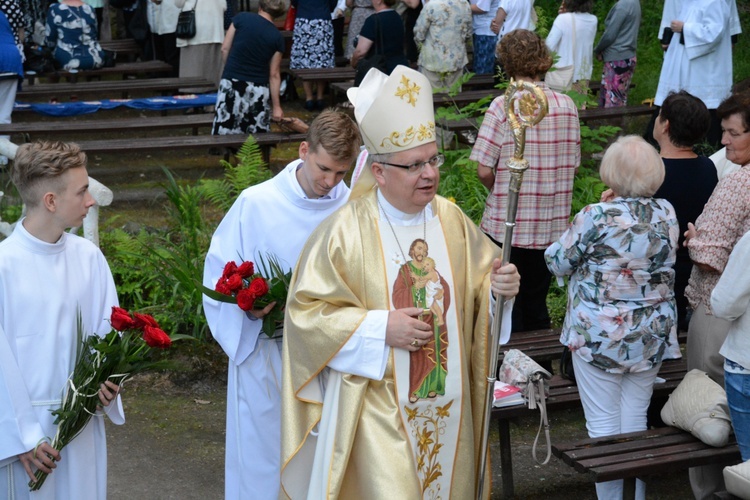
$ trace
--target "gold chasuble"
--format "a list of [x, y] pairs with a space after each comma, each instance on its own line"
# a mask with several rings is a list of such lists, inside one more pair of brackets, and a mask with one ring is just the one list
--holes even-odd
[[[489, 329], [489, 276], [491, 264], [499, 251], [455, 205], [438, 196], [432, 203], [434, 217], [424, 225], [390, 227], [379, 215], [375, 189], [360, 198], [350, 202], [322, 223], [308, 240], [295, 270], [287, 305], [283, 353], [282, 426], [282, 498], [308, 498], [308, 485], [321, 479], [311, 476], [313, 457], [318, 471], [324, 463], [324, 482], [311, 489], [309, 498], [406, 499], [465, 499], [474, 498], [486, 382]], [[408, 307], [424, 308], [422, 319], [433, 327], [433, 337], [422, 349], [413, 353], [403, 349], [391, 349], [382, 381], [336, 372], [325, 367], [363, 321], [368, 311]]]

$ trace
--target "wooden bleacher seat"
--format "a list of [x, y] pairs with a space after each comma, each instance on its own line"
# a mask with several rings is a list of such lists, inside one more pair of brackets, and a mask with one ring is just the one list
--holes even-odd
[[8, 124], [0, 124], [0, 135], [11, 135], [22, 134], [27, 142], [38, 136], [41, 138], [50, 135], [59, 135], [121, 132], [140, 131], [173, 130], [184, 128], [191, 128], [193, 135], [197, 135], [199, 128], [206, 128], [212, 126], [214, 116], [211, 112], [186, 115], [181, 114], [177, 115], [131, 118], [72, 120], [68, 119], [51, 121], [47, 120], [30, 122], [19, 122]]
[[51, 98], [56, 98], [60, 100], [66, 100], [72, 96], [76, 97], [106, 94], [110, 98], [120, 98], [125, 99], [131, 96], [133, 92], [148, 92], [153, 94], [170, 95], [175, 93], [181, 88], [203, 88], [202, 92], [212, 92], [217, 90], [215, 84], [201, 77], [184, 77], [180, 78], [168, 77], [166, 78], [157, 78], [130, 80], [104, 80], [73, 83], [50, 83], [30, 85], [16, 95], [17, 100], [24, 102], [36, 102], [45, 101]]
[[[108, 139], [76, 141], [82, 150], [88, 153], [102, 154], [148, 152], [158, 150], [200, 149], [217, 148], [239, 148], [247, 138], [247, 134], [234, 134], [232, 135], [204, 135], [157, 137], [145, 137], [122, 139]], [[298, 143], [306, 139], [306, 134], [269, 132], [253, 134], [263, 154], [264, 160], [268, 163], [271, 148], [283, 143]]]
[[99, 79], [104, 76], [111, 75], [117, 75], [124, 79], [130, 75], [155, 74], [163, 74], [172, 72], [172, 66], [163, 61], [149, 61], [118, 63], [114, 66], [105, 68], [86, 70], [71, 71], [59, 70], [53, 73], [37, 74], [29, 71], [25, 75], [29, 85], [33, 85], [38, 78], [65, 78], [71, 82], [75, 82], [85, 80]]

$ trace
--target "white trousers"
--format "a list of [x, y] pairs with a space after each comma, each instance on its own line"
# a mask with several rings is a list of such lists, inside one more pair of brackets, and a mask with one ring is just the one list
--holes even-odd
[[[612, 374], [593, 366], [575, 354], [572, 357], [576, 380], [586, 420], [586, 426], [590, 437], [594, 438], [629, 432], [641, 431], [647, 429], [647, 411], [650, 403], [654, 383], [661, 364], [643, 372], [623, 374]], [[623, 492], [623, 480], [596, 483], [597, 497], [601, 500], [621, 500]], [[645, 500], [645, 483], [637, 479], [636, 486], [636, 499]]]

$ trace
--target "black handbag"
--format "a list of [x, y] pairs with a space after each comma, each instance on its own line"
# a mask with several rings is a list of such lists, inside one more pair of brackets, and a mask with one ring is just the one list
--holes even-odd
[[560, 373], [562, 377], [575, 383], [576, 382], [575, 373], [573, 366], [572, 358], [573, 354], [568, 346], [564, 346], [561, 356], [559, 365]]
[[383, 47], [382, 31], [380, 25], [379, 18], [375, 16], [376, 28], [379, 45], [376, 47], [374, 52], [363, 58], [357, 63], [354, 86], [359, 86], [361, 82], [370, 69], [375, 68], [384, 73], [388, 74], [385, 55], [381, 51]]
[[187, 11], [183, 11], [179, 13], [175, 34], [177, 38], [188, 40], [193, 38], [196, 34], [195, 4], [192, 10]]
[[34, 72], [39, 75], [56, 72], [56, 62], [54, 58], [52, 50], [46, 47], [40, 46], [28, 39], [24, 45], [25, 61], [23, 65], [25, 72]]

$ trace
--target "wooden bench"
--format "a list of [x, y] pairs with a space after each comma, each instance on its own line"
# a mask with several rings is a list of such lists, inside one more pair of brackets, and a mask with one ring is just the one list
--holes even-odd
[[107, 94], [117, 96], [123, 99], [130, 97], [135, 92], [146, 92], [164, 95], [172, 95], [181, 88], [202, 88], [203, 93], [217, 90], [215, 84], [201, 77], [186, 77], [180, 78], [168, 77], [162, 78], [127, 80], [105, 80], [74, 83], [53, 83], [37, 84], [29, 86], [24, 90], [17, 93], [17, 100], [25, 102], [31, 102], [65, 97], [70, 98], [84, 96]]
[[323, 83], [340, 82], [354, 79], [356, 74], [355, 69], [349, 66], [341, 66], [343, 67], [304, 69], [289, 69], [291, 74], [304, 82]]
[[46, 120], [30, 122], [19, 122], [8, 124], [0, 124], [0, 135], [7, 135], [22, 134], [27, 142], [31, 140], [33, 136], [45, 137], [51, 135], [86, 134], [94, 132], [98, 134], [116, 132], [169, 130], [183, 128], [191, 128], [193, 135], [197, 135], [198, 129], [212, 126], [214, 115], [210, 113], [198, 113], [187, 115], [177, 115], [129, 118], [82, 120], [58, 120], [50, 121]]
[[[478, 89], [491, 90], [494, 86], [494, 79], [493, 75], [474, 75], [463, 85], [463, 89], [480, 90]], [[348, 89], [354, 86], [352, 77], [351, 81], [339, 81], [330, 83], [330, 87], [334, 104], [342, 101], [346, 101], [346, 93]]]
[[[88, 153], [110, 154], [115, 153], [129, 153], [160, 150], [224, 148], [239, 148], [247, 138], [247, 134], [233, 134], [231, 135], [207, 135], [133, 138], [123, 139], [111, 139], [83, 141], [76, 141], [82, 150]], [[299, 143], [306, 139], [306, 134], [269, 132], [265, 133], [253, 134], [262, 152], [264, 161], [269, 162], [271, 148], [283, 143]]]
[[94, 79], [100, 79], [104, 76], [113, 75], [119, 76], [123, 79], [130, 75], [155, 74], [163, 74], [172, 72], [172, 66], [162, 61], [155, 60], [150, 61], [119, 63], [112, 67], [87, 70], [69, 70], [71, 71], [60, 70], [53, 73], [37, 74], [34, 72], [26, 72], [25, 75], [29, 85], [34, 85], [37, 79], [42, 78], [58, 78], [62, 77], [71, 82], [75, 82], [84, 79], [88, 81]]
[[553, 454], [579, 472], [589, 474], [595, 482], [601, 482], [624, 479], [623, 499], [635, 499], [636, 478], [657, 474], [669, 473], [697, 466], [712, 464], [721, 465], [732, 465], [742, 462], [738, 447], [733, 436], [727, 446], [720, 448], [708, 446], [687, 432], [670, 427], [598, 438], [586, 439], [575, 442], [553, 445]]
[[647, 105], [637, 105], [633, 106], [627, 106], [611, 108], [601, 108], [601, 107], [579, 110], [579, 119], [584, 123], [596, 120], [610, 120], [619, 119], [631, 116], [640, 116], [653, 114], [655, 108]]
[[[630, 116], [641, 116], [653, 113], [654, 108], [646, 105], [639, 105], [614, 108], [590, 108], [578, 111], [580, 121], [586, 123], [599, 120], [603, 121], [607, 121], [624, 118]], [[479, 124], [476, 118], [463, 118], [455, 120], [440, 121], [438, 124], [442, 127], [455, 133], [467, 131], [479, 131]], [[462, 140], [463, 136], [459, 134], [458, 137], [459, 141], [464, 142], [469, 145], [474, 144]], [[332, 87], [340, 85], [342, 84], [333, 84]], [[466, 93], [464, 90], [459, 96]], [[470, 91], [473, 96], [475, 91]]]
[[[526, 404], [501, 408], [492, 408], [491, 417], [497, 421], [499, 434], [502, 488], [504, 498], [514, 498], [514, 491], [512, 460], [512, 454], [510, 438], [510, 419], [532, 415], [538, 416], [538, 410], [529, 410]], [[556, 374], [550, 382], [550, 390], [546, 402], [546, 406], [548, 411], [576, 408], [580, 408], [580, 396], [575, 383]], [[683, 379], [686, 372], [686, 360], [668, 360], [663, 362], [658, 375], [666, 382], [654, 385], [652, 400], [665, 400]], [[559, 354], [555, 357], [550, 359], [559, 359]], [[528, 348], [525, 352], [531, 352]]]
[[121, 57], [129, 61], [135, 61], [137, 57], [141, 54], [141, 48], [135, 40], [131, 38], [127, 38], [125, 39], [110, 40], [106, 41], [100, 40], [100, 45], [103, 49], [116, 52], [118, 61]]
[[437, 93], [433, 94], [433, 101], [435, 106], [451, 106], [455, 105], [459, 108], [478, 101], [483, 98], [490, 97], [493, 99], [503, 94], [504, 90], [493, 88], [489, 89], [476, 89], [464, 90], [453, 97], [446, 93]]

